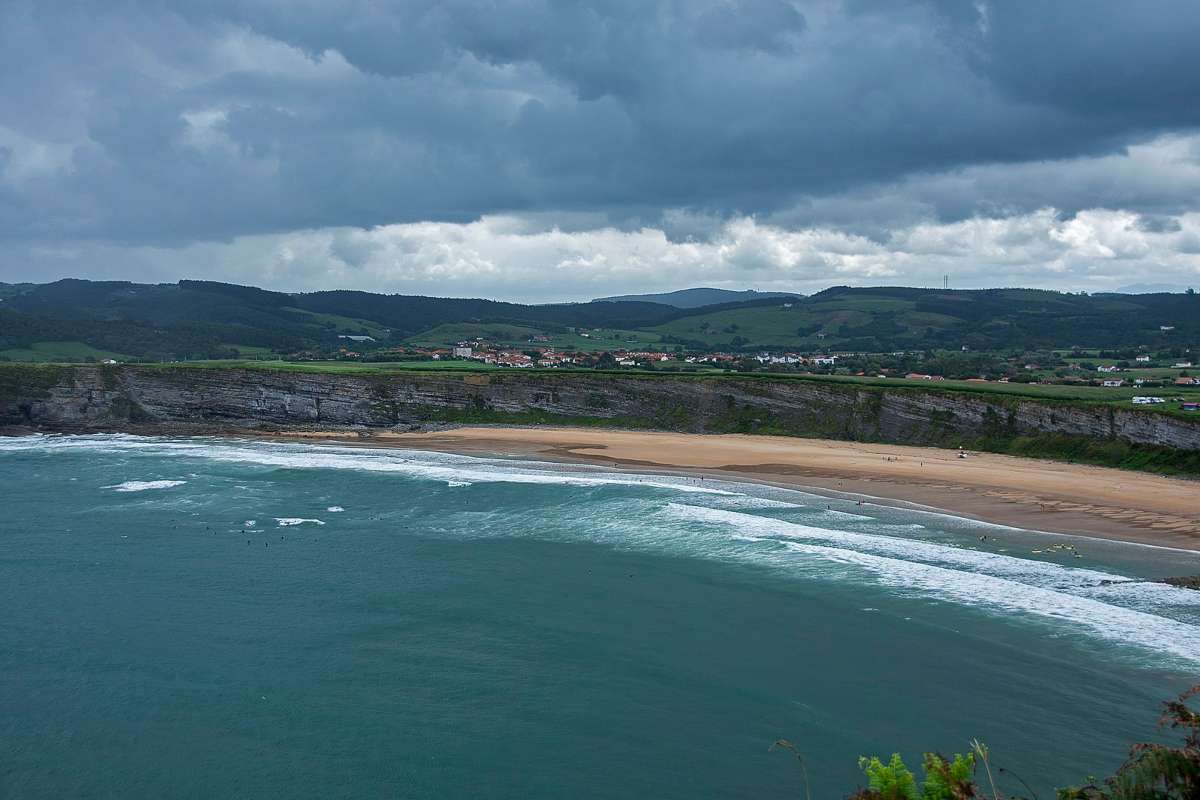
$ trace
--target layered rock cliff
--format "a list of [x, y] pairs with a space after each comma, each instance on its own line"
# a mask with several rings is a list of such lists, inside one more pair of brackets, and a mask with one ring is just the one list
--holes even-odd
[[912, 387], [890, 387], [759, 377], [667, 377], [581, 372], [402, 372], [365, 375], [277, 370], [133, 366], [37, 367], [0, 366], [0, 424], [56, 431], [168, 431], [342, 427], [384, 428], [438, 422], [553, 422], [709, 432], [750, 432], [948, 446], [1012, 443], [1025, 437], [1057, 437], [1064, 441], [1111, 442], [1177, 451], [1200, 451], [1200, 422], [1140, 409]]

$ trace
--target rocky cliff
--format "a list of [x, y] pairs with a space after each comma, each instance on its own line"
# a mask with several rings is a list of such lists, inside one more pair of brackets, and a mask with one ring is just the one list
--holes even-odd
[[1200, 422], [1140, 409], [911, 387], [883, 387], [829, 382], [751, 377], [666, 377], [576, 372], [401, 372], [385, 374], [355, 374], [268, 370], [117, 366], [43, 367], [0, 365], [0, 424], [56, 431], [169, 431], [338, 427], [384, 428], [438, 422], [537, 422], [655, 428], [699, 432], [748, 432], [948, 446], [964, 445], [1002, 450], [1029, 437], [1183, 451], [1200, 451]]

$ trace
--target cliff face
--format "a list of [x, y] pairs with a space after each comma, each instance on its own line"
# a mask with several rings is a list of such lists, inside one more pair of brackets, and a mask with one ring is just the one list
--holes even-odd
[[171, 431], [319, 427], [396, 427], [432, 422], [554, 422], [667, 429], [700, 432], [753, 432], [948, 446], [1047, 435], [1182, 450], [1200, 450], [1200, 422], [1137, 410], [915, 388], [866, 387], [809, 381], [720, 378], [667, 378], [589, 373], [409, 373], [358, 375], [258, 370], [97, 366], [5, 369], [0, 382], [0, 424], [59, 431]]

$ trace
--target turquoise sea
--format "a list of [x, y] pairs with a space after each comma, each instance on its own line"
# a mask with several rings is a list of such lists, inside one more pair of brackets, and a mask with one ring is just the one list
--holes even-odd
[[839, 798], [858, 785], [857, 756], [900, 751], [914, 764], [923, 750], [964, 751], [973, 737], [987, 743], [1006, 787], [1021, 792], [1013, 772], [1045, 798], [1052, 786], [1113, 770], [1134, 740], [1154, 737], [1159, 703], [1200, 678], [1200, 594], [1145, 580], [1200, 571], [1200, 557], [1183, 552], [1008, 529], [935, 513], [749, 484], [617, 473], [598, 468], [420, 452], [223, 439], [163, 439], [107, 435], [0, 438], [0, 796], [8, 798], [382, 798], [803, 798], [799, 765], [770, 744], [787, 737], [803, 752], [814, 798]]

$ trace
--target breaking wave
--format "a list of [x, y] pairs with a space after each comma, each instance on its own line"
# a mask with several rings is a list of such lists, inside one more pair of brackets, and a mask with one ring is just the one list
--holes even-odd
[[253, 442], [210, 438], [166, 440], [122, 434], [102, 434], [76, 437], [54, 436], [21, 437], [0, 441], [0, 450], [40, 450], [48, 453], [80, 451], [90, 451], [184, 457], [288, 469], [328, 469], [401, 474], [410, 478], [438, 481], [459, 486], [474, 483], [511, 483], [586, 486], [642, 486], [702, 494], [728, 495], [734, 493], [709, 484], [720, 483], [697, 478], [684, 478], [607, 472], [574, 465], [568, 468], [548, 462], [525, 461], [521, 462], [395, 449], [369, 449], [343, 446]]
[[741, 542], [754, 541], [783, 548], [796, 557], [847, 566], [876, 584], [965, 605], [1017, 613], [1030, 618], [1066, 623], [1070, 629], [1200, 664], [1200, 626], [1161, 614], [1172, 607], [1200, 607], [1199, 593], [1109, 572], [1074, 567], [943, 544], [809, 526], [756, 515], [670, 502], [664, 512], [667, 516], [689, 522], [721, 526]]
[[138, 492], [148, 490], [169, 488], [185, 484], [185, 480], [156, 480], [152, 481], [127, 481], [120, 484], [102, 487], [107, 489], [111, 489], [118, 492]]
[[[46, 453], [109, 453], [129, 461], [140, 457], [181, 458], [278, 470], [344, 470], [389, 474], [463, 489], [481, 484], [537, 484], [567, 487], [638, 487], [659, 490], [653, 493], [617, 493], [584, 497], [566, 492], [548, 502], [563, 504], [510, 508], [500, 498], [477, 510], [466, 503], [446, 512], [441, 529], [453, 535], [529, 536], [586, 540], [618, 548], [637, 549], [703, 559], [758, 564], [806, 580], [834, 580], [881, 586], [892, 592], [973, 607], [1091, 637], [1131, 645], [1165, 659], [1200, 665], [1200, 594], [1131, 576], [1109, 567], [1075, 566], [976, 548], [970, 527], [987, 525], [926, 510], [914, 511], [857, 506], [845, 499], [721, 480], [614, 472], [604, 468], [389, 449], [230, 440], [211, 438], [178, 440], [119, 435], [40, 436], [0, 439], [0, 450]], [[126, 493], [181, 485], [186, 481], [131, 481], [106, 488]], [[276, 516], [277, 526], [326, 525], [321, 519]]]

